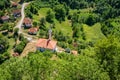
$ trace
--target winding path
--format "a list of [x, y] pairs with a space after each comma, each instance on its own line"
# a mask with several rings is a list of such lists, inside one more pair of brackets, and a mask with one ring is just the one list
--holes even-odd
[[21, 12], [21, 19], [20, 20], [15, 27], [15, 28], [19, 28], [19, 32], [18, 30], [19, 35], [21, 32], [24, 36], [26, 38], [29, 40], [33, 39], [31, 40], [34, 41], [33, 38], [37, 39], [36, 38], [35, 36], [28, 35], [28, 34], [23, 32], [22, 30], [22, 26], [24, 18], [25, 18], [25, 12], [24, 11], [25, 7], [31, 2], [27, 3], [23, 3], [22, 5]]
[[30, 3], [24, 3], [22, 4], [21, 13], [21, 20], [19, 21], [15, 27], [15, 28], [19, 28], [19, 32], [17, 33], [22, 33], [22, 28], [21, 30], [22, 26], [21, 28], [24, 18], [25, 18], [25, 13], [24, 12], [25, 6], [29, 4]]
[[[27, 55], [30, 51], [36, 51], [36, 46], [35, 48], [36, 40], [37, 40], [35, 36], [28, 35], [28, 34], [23, 32], [22, 29], [23, 21], [25, 17], [25, 12], [24, 11], [25, 7], [31, 2], [27, 3], [23, 3], [22, 5], [21, 12], [21, 19], [20, 20], [15, 27], [15, 28], [19, 28], [19, 33], [18, 31], [19, 35], [21, 32], [24, 36], [26, 38], [29, 40], [31, 39], [31, 40], [26, 46], [21, 54], [21, 57], [23, 57]], [[33, 40], [33, 38], [34, 38], [34, 39]]]

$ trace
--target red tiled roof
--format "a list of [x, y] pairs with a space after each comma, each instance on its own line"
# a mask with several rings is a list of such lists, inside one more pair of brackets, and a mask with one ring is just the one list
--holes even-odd
[[24, 19], [23, 23], [26, 24], [31, 24], [32, 22], [33, 21], [29, 18], [24, 18]]
[[15, 52], [16, 53], [12, 54], [14, 57], [19, 56], [19, 53]]
[[21, 10], [17, 9], [19, 10], [13, 10], [13, 14], [16, 14], [21, 13]]
[[9, 19], [9, 16], [2, 16], [1, 18], [2, 20], [6, 20]]
[[71, 52], [72, 54], [77, 55], [79, 53], [77, 51], [73, 50]]
[[12, 1], [12, 6], [17, 6], [18, 4], [19, 3], [13, 2]]
[[39, 39], [36, 45], [38, 47], [50, 49], [52, 49], [52, 50], [56, 47], [57, 41], [46, 39]]
[[38, 28], [30, 28], [28, 31], [28, 32], [33, 33], [37, 32], [38, 30]]

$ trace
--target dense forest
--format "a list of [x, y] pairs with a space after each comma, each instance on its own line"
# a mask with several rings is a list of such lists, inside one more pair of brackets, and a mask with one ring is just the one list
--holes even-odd
[[[7, 29], [9, 32], [13, 32], [13, 34], [9, 36], [9, 33], [5, 34], [0, 34], [0, 79], [3, 80], [119, 80], [120, 78], [120, 37], [119, 39], [120, 33], [120, 0], [20, 0], [20, 4], [24, 3], [25, 2], [30, 2], [30, 4], [25, 8], [25, 12], [26, 16], [27, 17], [31, 18], [33, 21], [33, 26], [39, 26], [40, 30], [37, 36], [37, 37], [42, 38], [47, 38], [48, 36], [47, 32], [49, 28], [51, 28], [53, 32], [52, 34], [52, 38], [58, 41], [58, 46], [65, 49], [65, 52], [60, 53], [48, 51], [43, 52], [43, 53], [38, 51], [34, 52], [30, 52], [27, 56], [22, 58], [20, 57], [11, 57], [10, 54], [9, 50], [11, 47], [11, 43], [10, 41], [12, 38], [14, 43], [18, 40], [21, 42], [18, 44], [13, 44], [13, 48], [15, 52], [21, 53], [28, 42], [24, 37], [22, 34], [18, 35], [18, 29], [11, 29], [11, 25], [7, 25], [5, 22], [2, 26], [2, 28], [0, 25], [0, 31], [5, 30]], [[10, 0], [1, 0], [0, 3], [0, 17], [4, 15], [2, 14], [6, 11], [5, 9], [9, 10], [10, 4]], [[76, 50], [78, 51], [78, 55], [71, 55], [70, 52], [72, 50]]]

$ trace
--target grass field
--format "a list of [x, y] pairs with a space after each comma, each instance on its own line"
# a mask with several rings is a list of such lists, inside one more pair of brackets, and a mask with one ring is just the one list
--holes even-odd
[[[54, 21], [55, 23], [55, 30], [58, 31], [62, 31], [64, 35], [72, 36], [72, 30], [71, 25], [69, 20], [67, 20], [61, 23], [55, 19]], [[32, 21], [37, 21], [38, 22], [41, 18], [46, 16], [48, 10], [50, 10], [50, 8], [41, 8], [39, 11], [38, 15], [34, 15], [33, 18], [34, 20]], [[46, 26], [49, 27], [51, 25], [48, 23], [46, 23]]]
[[38, 11], [38, 15], [33, 15], [33, 21], [39, 21], [40, 19], [41, 18], [46, 16], [48, 10], [50, 10], [50, 8], [42, 8]]
[[7, 51], [9, 54], [10, 52], [10, 56], [12, 53], [14, 52], [12, 52], [15, 41], [13, 38], [10, 38], [9, 41], [9, 47]]
[[55, 23], [56, 27], [55, 26], [56, 31], [62, 31], [64, 35], [70, 36], [71, 37], [73, 32], [72, 31], [71, 25], [69, 20], [63, 21], [65, 22], [59, 23], [56, 19]]
[[[98, 23], [94, 25], [90, 27], [90, 26], [84, 24], [83, 26], [87, 41], [95, 41], [106, 37], [102, 34], [101, 30], [101, 26], [100, 23]], [[60, 22], [55, 19], [54, 22], [55, 20], [55, 30], [58, 31], [62, 31], [64, 35], [67, 35], [72, 37], [72, 32], [73, 34], [70, 21], [66, 19], [66, 21], [61, 22], [63, 23], [58, 23]], [[33, 18], [34, 20], [32, 21], [38, 21], [41, 19], [39, 18], [45, 17], [47, 12], [50, 8], [41, 8], [39, 11], [38, 15], [34, 15]], [[85, 17], [87, 15], [88, 17], [89, 13], [84, 13], [86, 14], [82, 13], [79, 15]], [[51, 24], [48, 23], [45, 25], [49, 26]], [[70, 12], [75, 12], [76, 10], [72, 11]]]
[[90, 27], [90, 26], [84, 24], [83, 26], [86, 37], [87, 41], [95, 41], [100, 39], [105, 38], [105, 37], [101, 31], [101, 27], [100, 23], [96, 23], [96, 24]]

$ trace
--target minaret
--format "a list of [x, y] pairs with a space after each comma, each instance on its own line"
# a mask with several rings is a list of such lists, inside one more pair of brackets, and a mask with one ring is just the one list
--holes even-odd
[[49, 36], [49, 40], [51, 40], [52, 36], [52, 31], [51, 26], [52, 28], [52, 23], [50, 26], [49, 32], [48, 30]]
[[52, 32], [51, 27], [48, 31], [49, 37], [47, 41], [47, 45], [45, 46], [49, 46], [48, 45], [51, 40]]
[[50, 28], [48, 32], [49, 34], [49, 40], [51, 40], [52, 34], [52, 30]]

